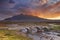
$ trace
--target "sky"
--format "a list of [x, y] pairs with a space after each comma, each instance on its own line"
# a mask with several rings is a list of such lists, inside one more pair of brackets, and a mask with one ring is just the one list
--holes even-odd
[[3, 20], [10, 17], [14, 17], [13, 16], [22, 14], [27, 15], [37, 16], [37, 17], [49, 19], [56, 20], [60, 20], [60, 0], [0, 0], [0, 20]]

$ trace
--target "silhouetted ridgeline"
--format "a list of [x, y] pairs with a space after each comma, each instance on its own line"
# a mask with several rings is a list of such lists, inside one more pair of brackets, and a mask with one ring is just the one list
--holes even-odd
[[2, 21], [3, 22], [43, 22], [52, 23], [56, 23], [54, 22], [59, 23], [60, 21], [60, 20], [51, 20], [40, 18], [35, 16], [25, 15], [16, 15], [18, 16], [14, 16], [10, 18], [8, 18]]

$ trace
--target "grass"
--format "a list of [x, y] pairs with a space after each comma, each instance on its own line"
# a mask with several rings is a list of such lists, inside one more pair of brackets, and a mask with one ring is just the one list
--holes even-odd
[[31, 38], [22, 36], [23, 35], [18, 35], [17, 36], [16, 31], [4, 30], [0, 30], [0, 40], [33, 40]]
[[50, 29], [55, 30], [60, 30], [60, 26], [54, 26]]

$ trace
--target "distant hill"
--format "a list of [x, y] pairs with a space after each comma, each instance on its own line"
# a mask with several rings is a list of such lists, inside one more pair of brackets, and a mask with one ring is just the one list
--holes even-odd
[[50, 20], [37, 17], [36, 16], [24, 15], [21, 14], [21, 15], [14, 16], [10, 18], [8, 18], [2, 21], [9, 22], [7, 21], [12, 22], [60, 22], [60, 20]]

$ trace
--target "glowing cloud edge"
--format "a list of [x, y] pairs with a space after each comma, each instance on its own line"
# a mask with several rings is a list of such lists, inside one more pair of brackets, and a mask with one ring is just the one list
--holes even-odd
[[56, 20], [60, 20], [60, 15], [59, 17], [51, 18], [47, 18], [45, 19]]

